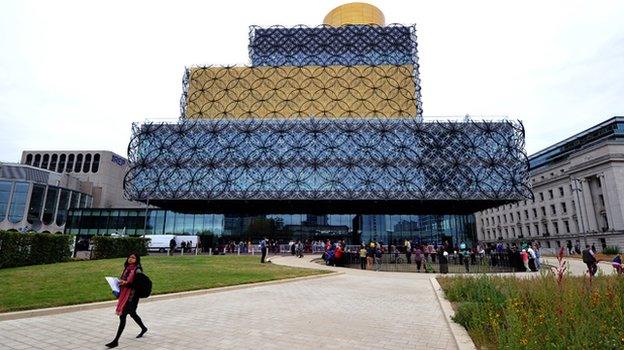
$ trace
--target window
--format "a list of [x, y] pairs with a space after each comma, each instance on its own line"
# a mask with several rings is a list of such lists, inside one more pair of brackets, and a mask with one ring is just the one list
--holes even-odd
[[50, 167], [49, 169], [53, 171], [57, 171], [57, 165], [58, 155], [56, 154], [54, 154], [51, 156]]
[[41, 168], [46, 169], [48, 169], [49, 157], [50, 157], [49, 154], [44, 154], [43, 156], [42, 165], [41, 163]]
[[30, 185], [26, 182], [16, 182], [15, 185], [11, 201], [8, 218], [11, 223], [17, 223], [23, 220], [24, 213], [26, 204], [26, 200], [28, 192]]
[[604, 197], [601, 193], [598, 197], [599, 197], [599, 200], [603, 208], [604, 206], [605, 208], [605, 204]]
[[559, 193], [562, 198], [564, 195], [564, 191], [563, 187], [559, 187]]
[[551, 214], [555, 215], [556, 213], [556, 209], [554, 204], [550, 205], [551, 210]]
[[41, 155], [40, 154], [36, 154], [34, 158], [34, 161], [33, 166], [38, 167], [39, 167], [41, 159]]
[[545, 200], [544, 199], [544, 197], [543, 192], [540, 192], [539, 195], [541, 201]]
[[547, 248], [551, 248], [551, 242], [550, 241], [546, 241], [547, 247]]
[[60, 196], [56, 218], [56, 222], [55, 220], [57, 226], [62, 226], [65, 224], [67, 216], [67, 211], [69, 203], [69, 197], [71, 192], [69, 190], [63, 189], [62, 188], [60, 195]]
[[82, 170], [83, 170], [84, 174], [85, 173], [89, 172], [91, 167], [91, 154], [86, 154], [85, 159], [84, 165]]
[[[538, 224], [534, 224], [535, 232], [536, 235], [539, 235], [539, 226]], [[530, 234], [529, 235], [530, 237]]]
[[66, 154], [61, 154], [59, 158], [58, 172], [61, 173], [65, 171]]
[[82, 154], [78, 154], [76, 158], [76, 163], [74, 168], [74, 172], [77, 173], [79, 173], [81, 170], [82, 166], [83, 156]]
[[25, 164], [30, 165], [31, 165], [33, 160], [33, 156], [32, 154], [28, 154], [26, 157], [26, 159]]
[[525, 215], [525, 219], [529, 219], [529, 214], [528, 210], [524, 210]]
[[521, 219], [521, 215], [519, 211], [515, 214], [517, 214], [517, 220], [520, 221]]
[[504, 214], [503, 219], [504, 217], [504, 223], [507, 223], [507, 214]]
[[44, 224], [49, 225], [54, 221], [54, 215], [56, 211], [59, 189], [55, 187], [48, 187], [44, 208], [42, 220]]
[[74, 158], [75, 158], [74, 154], [70, 154], [68, 157], [68, 159], [66, 169], [65, 171], [68, 172], [72, 172], [74, 164]]
[[511, 229], [512, 231], [512, 236], [515, 238], [516, 237], [515, 228], [512, 227]]
[[7, 210], [9, 206], [10, 194], [11, 194], [12, 186], [12, 182], [8, 181], [0, 181], [0, 222], [4, 220], [6, 216]]
[[39, 221], [42, 213], [43, 204], [45, 193], [45, 185], [38, 185], [34, 184], [30, 199], [27, 220], [31, 224]]
[[566, 221], [564, 221], [564, 224], [566, 233], [570, 233], [570, 228], [569, 223], [566, 219]]
[[563, 213], [567, 213], [567, 207], [565, 202], [562, 202], [561, 205], [562, 211]]
[[543, 216], [546, 216], [546, 211], [545, 207], [541, 207], [541, 212]]
[[532, 208], [533, 213], [533, 217], [536, 218], [537, 218], [537, 210], [536, 208]]
[[509, 233], [507, 227], [505, 230], [505, 237], [508, 238], [509, 238]]
[[554, 198], [553, 194], [553, 190], [551, 189], [552, 190], [548, 190], [549, 195], [549, 199], [553, 199]]
[[559, 234], [559, 229], [558, 224], [557, 222], [553, 222], [553, 226], [555, 233], [555, 234]]
[[91, 171], [94, 173], [97, 173], [99, 169], [100, 155], [101, 154], [95, 154], [93, 158], [93, 162]]

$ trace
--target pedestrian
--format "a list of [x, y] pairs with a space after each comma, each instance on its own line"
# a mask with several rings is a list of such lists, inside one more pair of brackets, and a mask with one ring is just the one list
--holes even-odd
[[582, 251], [582, 256], [583, 262], [587, 265], [590, 276], [593, 277], [597, 271], [597, 261], [591, 250], [590, 246], [586, 244], [586, 248]]
[[567, 242], [567, 244], [568, 254], [571, 255], [572, 255], [572, 243], [569, 239]]
[[423, 259], [423, 253], [420, 246], [416, 246], [416, 248], [414, 252], [414, 258], [418, 272], [422, 271], [421, 270], [421, 266]]
[[140, 338], [146, 333], [148, 329], [143, 323], [141, 319], [136, 312], [139, 300], [138, 296], [135, 292], [135, 287], [133, 283], [137, 274], [142, 274], [143, 272], [140, 260], [140, 255], [136, 253], [132, 253], [127, 258], [124, 264], [124, 270], [119, 280], [120, 292], [116, 308], [116, 313], [119, 317], [119, 326], [114, 340], [106, 345], [109, 348], [113, 348], [118, 346], [118, 341], [125, 327], [127, 315], [130, 315], [141, 329], [141, 331], [135, 338]]
[[524, 268], [524, 271], [530, 271], [529, 266], [529, 258], [526, 249], [522, 249], [520, 253], [520, 257], [521, 257]]
[[360, 247], [359, 252], [360, 268], [363, 270], [367, 269], [366, 268], [367, 250], [364, 244], [362, 243]]
[[377, 244], [377, 245], [374, 252], [374, 257], [375, 271], [380, 271], [382, 266], [382, 260], [383, 254], [382, 249], [380, 244]]
[[411, 242], [407, 239], [406, 238], [404, 243], [406, 258], [407, 264], [411, 264], [411, 260], [412, 252]]
[[265, 259], [267, 254], [268, 245], [267, 247], [268, 241], [268, 240], [265, 236], [264, 239], [260, 241], [261, 257], [261, 263], [265, 263]]
[[176, 245], [176, 241], [174, 236], [170, 241], [169, 244], [169, 252], [171, 256], [173, 256], [175, 249]]

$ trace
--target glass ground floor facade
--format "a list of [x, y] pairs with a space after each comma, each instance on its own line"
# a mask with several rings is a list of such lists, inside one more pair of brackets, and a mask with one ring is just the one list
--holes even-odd
[[328, 214], [324, 215], [310, 214], [187, 214], [164, 210], [148, 209], [76, 209], [69, 212], [69, 220], [64, 232], [81, 236], [104, 235], [123, 233], [129, 235], [156, 235], [160, 234], [193, 235], [201, 236], [206, 245], [232, 241], [249, 241], [256, 242], [266, 235], [271, 239], [287, 242], [293, 239], [307, 240], [344, 239], [351, 244], [373, 240], [381, 241], [385, 243], [401, 243], [405, 238], [413, 241], [457, 244], [462, 241], [469, 243], [476, 241], [476, 231], [474, 215], [434, 215]]

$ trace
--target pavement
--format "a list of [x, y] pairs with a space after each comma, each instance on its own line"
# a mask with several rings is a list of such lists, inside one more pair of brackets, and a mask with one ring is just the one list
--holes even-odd
[[[286, 283], [267, 284], [206, 294], [184, 296], [141, 303], [137, 310], [150, 330], [142, 339], [134, 339], [139, 330], [134, 321], [128, 318], [126, 329], [120, 340], [120, 349], [341, 349], [348, 348], [407, 349], [457, 349], [465, 341], [471, 349], [471, 342], [464, 330], [449, 321], [449, 307], [429, 280], [435, 275], [422, 273], [402, 273], [366, 271], [325, 266], [311, 261], [314, 257], [309, 256], [302, 259], [290, 256], [269, 258], [272, 263], [305, 268], [314, 268], [338, 271], [342, 273], [320, 278], [307, 279]], [[0, 349], [105, 349], [104, 345], [114, 338], [118, 322], [113, 305], [103, 308], [0, 321]], [[581, 260], [567, 258], [570, 272], [575, 275], [583, 275], [587, 269]], [[607, 274], [614, 273], [609, 264], [599, 264], [600, 269]], [[538, 276], [534, 273], [514, 273], [519, 277]], [[557, 259], [545, 257], [545, 262], [554, 265]]]
[[[142, 339], [134, 339], [140, 328], [128, 317], [126, 328], [120, 340], [119, 349], [340, 349], [359, 348], [396, 349], [458, 349], [430, 281], [432, 274], [377, 272], [352, 269], [337, 269], [344, 273], [320, 278], [246, 288], [139, 304], [138, 312], [150, 330]], [[106, 308], [11, 320], [0, 321], [0, 349], [105, 349], [104, 345], [114, 338], [118, 322], [113, 306]], [[273, 263], [293, 266], [334, 269], [311, 262], [312, 257], [298, 258], [289, 256], [271, 258]]]

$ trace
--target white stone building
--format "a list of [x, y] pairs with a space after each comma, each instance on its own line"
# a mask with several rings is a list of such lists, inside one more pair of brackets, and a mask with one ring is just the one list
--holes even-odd
[[617, 245], [624, 251], [624, 117], [614, 117], [608, 120], [545, 149], [529, 157], [531, 182], [534, 199], [509, 204], [475, 213], [478, 240], [485, 242], [531, 240], [539, 241], [543, 247], [553, 251], [569, 242], [573, 245], [594, 244], [599, 251], [605, 247]]

